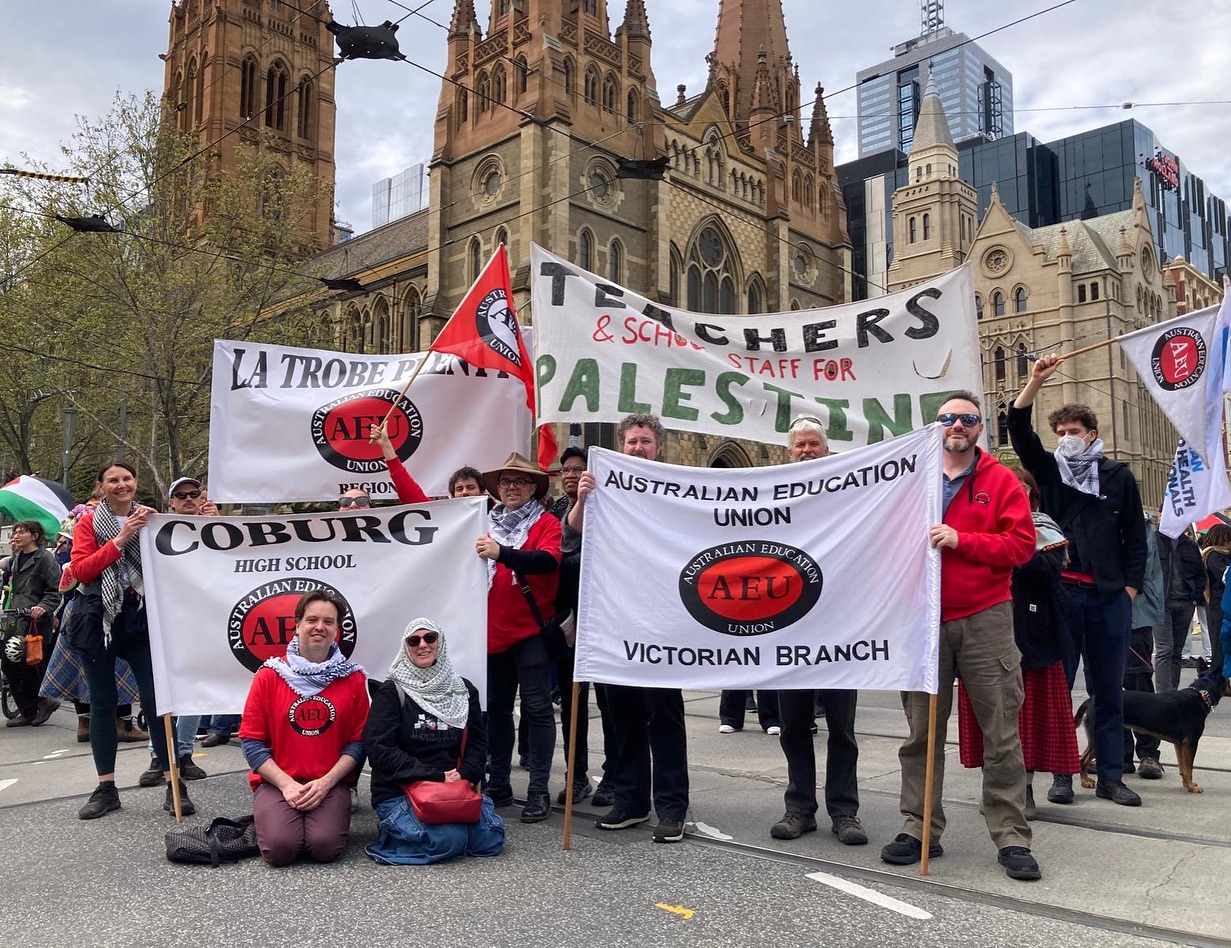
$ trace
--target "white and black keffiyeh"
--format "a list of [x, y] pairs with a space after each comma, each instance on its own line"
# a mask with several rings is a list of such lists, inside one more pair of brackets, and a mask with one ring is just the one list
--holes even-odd
[[[510, 510], [502, 504], [497, 505], [488, 514], [489, 535], [499, 544], [520, 550], [528, 538], [530, 530], [539, 517], [546, 512], [544, 507], [535, 499], [514, 510]], [[496, 560], [487, 560], [489, 589], [494, 579]]]
[[[124, 590], [121, 580], [122, 573], [127, 573], [127, 586], [133, 590], [140, 602], [143, 598], [143, 579], [139, 543], [134, 539], [124, 545], [121, 557], [103, 570], [100, 578], [103, 607], [103, 628], [104, 646], [110, 645], [113, 621], [122, 609]], [[120, 525], [115, 514], [104, 499], [96, 506], [93, 516], [93, 532], [99, 548], [117, 537], [120, 532]]]
[[301, 655], [297, 634], [288, 641], [285, 658], [275, 657], [266, 660], [264, 665], [272, 669], [301, 697], [311, 697], [318, 694], [335, 681], [343, 679], [357, 672], [364, 673], [362, 666], [352, 662], [344, 656], [336, 642], [332, 644], [329, 654], [325, 661], [320, 663], [311, 662]]
[[[463, 680], [454, 669], [449, 658], [444, 635], [435, 623], [425, 618], [416, 618], [407, 625], [398, 654], [390, 667], [387, 677], [401, 685], [402, 689], [421, 709], [454, 728], [466, 727], [469, 717], [469, 693]], [[404, 640], [417, 630], [437, 632], [439, 636], [436, 663], [426, 668], [416, 667], [407, 652]]]
[[1099, 472], [1099, 462], [1104, 458], [1104, 441], [1099, 437], [1084, 451], [1075, 457], [1067, 457], [1058, 450], [1054, 454], [1062, 482], [1073, 489], [1098, 498], [1100, 489]]

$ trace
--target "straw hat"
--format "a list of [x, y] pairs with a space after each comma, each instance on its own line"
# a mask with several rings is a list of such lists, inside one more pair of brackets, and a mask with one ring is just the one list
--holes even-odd
[[513, 452], [500, 467], [488, 471], [483, 474], [484, 485], [490, 494], [499, 501], [500, 499], [498, 484], [502, 474], [506, 472], [514, 472], [528, 476], [535, 484], [535, 500], [540, 499], [547, 494], [549, 486], [549, 477], [529, 460], [517, 452]]

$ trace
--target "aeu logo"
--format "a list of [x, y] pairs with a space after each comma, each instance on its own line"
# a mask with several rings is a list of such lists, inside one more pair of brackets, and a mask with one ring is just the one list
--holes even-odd
[[1156, 342], [1152, 352], [1151, 366], [1154, 379], [1163, 390], [1172, 391], [1185, 389], [1196, 383], [1204, 373], [1207, 360], [1207, 349], [1205, 339], [1199, 331], [1189, 327], [1177, 327], [1162, 334]]
[[[253, 673], [269, 658], [285, 656], [287, 644], [295, 634], [295, 608], [304, 593], [314, 589], [324, 589], [344, 599], [336, 588], [315, 578], [297, 577], [275, 580], [257, 587], [240, 599], [231, 610], [228, 622], [228, 644], [234, 657]], [[353, 612], [348, 605], [340, 619], [338, 643], [343, 654], [348, 657], [353, 653], [358, 637]]]
[[822, 571], [815, 560], [806, 552], [780, 543], [760, 539], [723, 544], [697, 553], [680, 572], [679, 591], [684, 607], [701, 624], [715, 631], [736, 636], [759, 635], [785, 628], [802, 618], [816, 605], [823, 587]]
[[392, 388], [362, 392], [340, 397], [318, 408], [311, 418], [311, 435], [315, 446], [322, 457], [332, 465], [348, 473], [364, 475], [385, 472], [385, 466], [380, 447], [369, 442], [372, 427], [380, 423], [392, 404], [393, 410], [388, 423], [389, 438], [397, 455], [404, 463], [418, 448], [423, 439], [423, 418], [415, 404]]
[[336, 708], [329, 700], [319, 695], [307, 697], [301, 697], [291, 704], [288, 714], [289, 721], [293, 729], [303, 736], [312, 737], [320, 735], [332, 725], [336, 717]]
[[521, 368], [518, 328], [514, 312], [508, 302], [503, 289], [496, 289], [487, 294], [476, 307], [476, 328], [480, 337], [487, 346], [517, 367]]

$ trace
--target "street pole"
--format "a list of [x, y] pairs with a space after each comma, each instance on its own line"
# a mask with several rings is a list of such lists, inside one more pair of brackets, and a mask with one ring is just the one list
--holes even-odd
[[121, 461], [125, 460], [126, 439], [127, 431], [127, 395], [121, 397], [119, 413], [119, 430], [115, 455], [116, 459]]
[[69, 487], [70, 458], [71, 449], [75, 440], [75, 429], [78, 411], [73, 405], [66, 405], [62, 410], [63, 445], [62, 466], [62, 486]]

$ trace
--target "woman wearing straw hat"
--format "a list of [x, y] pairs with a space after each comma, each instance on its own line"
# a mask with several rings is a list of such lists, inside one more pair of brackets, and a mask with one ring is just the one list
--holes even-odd
[[499, 501], [488, 514], [488, 534], [476, 539], [476, 554], [488, 564], [488, 621], [489, 794], [498, 807], [513, 804], [510, 775], [515, 733], [513, 718], [514, 697], [520, 687], [523, 718], [529, 721], [529, 785], [521, 822], [541, 822], [550, 815], [549, 778], [555, 744], [555, 719], [551, 701], [549, 661], [544, 635], [545, 621], [554, 615], [562, 532], [559, 523], [539, 502], [548, 490], [548, 476], [516, 451], [501, 466], [482, 475], [488, 492]]

